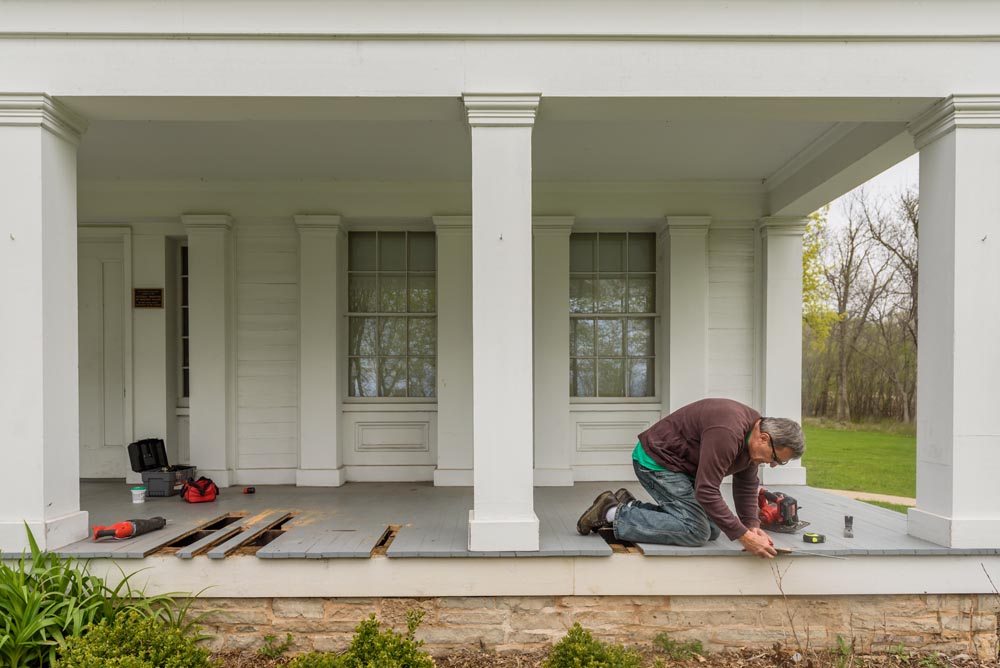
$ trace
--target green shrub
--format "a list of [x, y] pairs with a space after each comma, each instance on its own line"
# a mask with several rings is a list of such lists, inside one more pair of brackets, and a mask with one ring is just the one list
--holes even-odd
[[290, 647], [292, 643], [293, 637], [291, 633], [287, 633], [284, 641], [278, 643], [276, 635], [265, 635], [263, 645], [256, 653], [267, 658], [277, 658], [286, 652]]
[[639, 668], [641, 661], [640, 655], [634, 651], [626, 648], [621, 645], [605, 643], [595, 639], [589, 632], [581, 627], [579, 623], [575, 623], [564, 638], [556, 644], [543, 664], [545, 668]]
[[420, 650], [424, 642], [415, 640], [415, 631], [423, 617], [423, 611], [409, 611], [406, 616], [407, 622], [407, 632], [403, 634], [387, 629], [381, 632], [380, 625], [373, 614], [355, 628], [355, 634], [349, 647], [343, 654], [313, 653], [298, 656], [288, 664], [288, 668], [433, 668], [434, 662], [430, 656]]
[[91, 668], [98, 666], [105, 668], [207, 668], [217, 665], [208, 659], [208, 650], [197, 646], [192, 638], [186, 637], [180, 629], [172, 627], [155, 617], [144, 616], [134, 609], [110, 619], [104, 619], [89, 629], [86, 635], [68, 639], [64, 647], [59, 653], [56, 665], [60, 668]]
[[688, 659], [703, 654], [704, 650], [701, 642], [697, 640], [688, 642], [680, 642], [673, 639], [665, 632], [661, 632], [655, 636], [653, 643], [656, 650], [671, 659], [678, 660]]
[[51, 665], [59, 648], [71, 637], [80, 636], [89, 626], [126, 610], [135, 610], [145, 616], [154, 616], [185, 631], [192, 630], [199, 619], [186, 620], [188, 604], [178, 607], [170, 595], [147, 597], [141, 591], [132, 589], [130, 582], [132, 575], [124, 576], [117, 586], [110, 589], [102, 578], [90, 574], [86, 564], [41, 551], [31, 531], [25, 526], [31, 552], [11, 561], [0, 561], [0, 665], [16, 668]]

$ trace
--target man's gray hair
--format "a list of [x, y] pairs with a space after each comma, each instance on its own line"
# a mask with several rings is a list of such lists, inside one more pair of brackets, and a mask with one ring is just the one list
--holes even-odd
[[805, 449], [805, 438], [801, 426], [793, 420], [785, 418], [772, 418], [766, 417], [761, 420], [759, 430], [770, 434], [774, 448], [785, 447], [791, 449], [793, 453], [792, 458], [797, 459], [803, 456]]

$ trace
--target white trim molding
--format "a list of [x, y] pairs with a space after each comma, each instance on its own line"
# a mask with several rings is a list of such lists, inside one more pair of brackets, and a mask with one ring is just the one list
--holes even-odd
[[541, 97], [540, 93], [463, 93], [462, 98], [467, 112], [468, 126], [530, 126], [534, 125], [537, 110]]
[[0, 93], [0, 126], [38, 126], [78, 146], [82, 136], [87, 131], [88, 123], [86, 119], [44, 93], [16, 93], [6, 94]]
[[913, 135], [916, 148], [920, 149], [956, 128], [1000, 128], [1000, 95], [952, 95], [937, 104], [913, 121], [908, 127], [909, 132]]

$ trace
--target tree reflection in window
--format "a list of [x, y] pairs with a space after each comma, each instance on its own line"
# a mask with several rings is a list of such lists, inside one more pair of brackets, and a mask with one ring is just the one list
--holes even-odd
[[436, 249], [434, 234], [429, 232], [353, 232], [349, 234], [348, 293], [349, 328], [348, 353], [349, 397], [434, 397], [436, 393]]
[[642, 397], [655, 395], [654, 376], [655, 357], [654, 322], [656, 315], [655, 285], [656, 281], [655, 235], [644, 233], [579, 233], [570, 236], [570, 395], [576, 397]]

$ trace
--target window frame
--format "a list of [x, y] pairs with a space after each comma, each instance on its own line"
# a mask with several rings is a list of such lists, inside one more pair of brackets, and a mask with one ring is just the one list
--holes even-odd
[[[382, 226], [371, 228], [358, 226], [347, 230], [345, 261], [342, 275], [344, 279], [344, 297], [345, 339], [342, 352], [345, 369], [344, 375], [345, 381], [343, 403], [361, 407], [367, 405], [374, 410], [379, 406], [388, 406], [392, 404], [413, 404], [436, 405], [440, 354], [438, 336], [438, 299], [439, 295], [438, 280], [437, 235], [433, 228], [428, 229], [422, 226]], [[378, 360], [385, 357], [406, 359], [408, 365], [410, 358], [433, 358], [435, 377], [434, 396], [351, 396], [350, 364], [352, 359], [371, 358]], [[352, 355], [350, 349], [350, 335], [351, 319], [358, 317], [403, 317], [408, 322], [410, 318], [431, 318], [434, 324], [434, 355], [385, 355]], [[361, 312], [350, 311], [350, 281], [353, 274], [371, 275], [376, 277], [376, 283], [379, 275], [403, 275], [407, 281], [407, 294], [409, 289], [409, 277], [414, 276], [433, 277], [434, 300], [435, 308], [428, 312], [387, 312], [383, 311]], [[404, 233], [404, 248], [406, 268], [402, 271], [383, 270], [377, 266], [375, 270], [352, 270], [350, 266], [351, 235], [357, 233], [374, 233], [376, 237], [376, 259], [379, 253], [378, 240], [381, 234], [394, 233]], [[434, 239], [434, 271], [409, 271], [409, 234], [428, 234]], [[409, 325], [406, 329], [406, 348], [409, 343]], [[407, 392], [409, 392], [409, 381], [407, 377]], [[376, 300], [379, 293], [376, 287]]]
[[[572, 394], [572, 376], [568, 378], [571, 407], [583, 408], [587, 406], [606, 405], [636, 405], [661, 403], [661, 356], [662, 320], [660, 311], [662, 286], [660, 281], [659, 240], [656, 233], [647, 229], [610, 230], [606, 229], [573, 230], [570, 238], [578, 234], [594, 234], [594, 243], [598, 253], [593, 271], [587, 272], [572, 272], [572, 249], [570, 255], [569, 279], [590, 275], [595, 281], [595, 302], [597, 298], [597, 279], [602, 274], [619, 274], [627, 281], [630, 274], [652, 276], [654, 286], [653, 311], [639, 315], [630, 314], [627, 310], [619, 313], [605, 312], [576, 313], [571, 311], [567, 302], [571, 333], [573, 320], [590, 319], [596, 321], [600, 319], [615, 319], [623, 322], [623, 337], [627, 336], [625, 330], [629, 318], [648, 320], [652, 326], [652, 357], [636, 357], [630, 359], [651, 359], [653, 375], [652, 394], [644, 396], [576, 396]], [[600, 238], [602, 234], [625, 235], [625, 266], [621, 272], [600, 272], [599, 263]], [[629, 237], [636, 234], [649, 235], [652, 246], [653, 270], [649, 272], [629, 272], [628, 267], [628, 251]], [[625, 361], [625, 390], [628, 391], [627, 361], [631, 358], [626, 354], [622, 357], [604, 357], [608, 359], [621, 359]], [[572, 371], [572, 361], [577, 358], [570, 347], [568, 358]], [[596, 354], [583, 358], [597, 361], [603, 358]], [[627, 341], [623, 341], [623, 346], [627, 346]], [[597, 378], [595, 374], [595, 390]], [[628, 296], [626, 288], [626, 301]]]
[[[176, 338], [177, 408], [190, 408], [190, 387], [187, 395], [184, 391], [184, 371], [188, 372], [188, 382], [190, 386], [190, 261], [187, 240], [182, 240], [177, 244], [176, 267], [177, 313]], [[187, 366], [184, 363], [184, 340], [188, 341], [189, 358]], [[188, 333], [184, 333], [184, 315], [186, 311], [188, 315]], [[185, 289], [185, 279], [187, 279], [187, 289]], [[185, 265], [188, 266], [185, 274]]]

